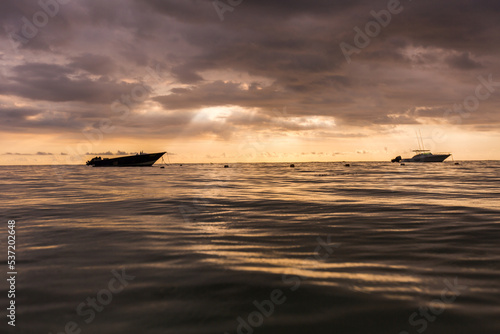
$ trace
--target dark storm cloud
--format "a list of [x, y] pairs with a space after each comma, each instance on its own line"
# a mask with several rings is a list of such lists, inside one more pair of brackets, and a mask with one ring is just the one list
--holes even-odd
[[172, 74], [180, 83], [191, 84], [198, 82], [203, 80], [203, 78], [192, 70], [189, 66], [180, 66], [173, 68], [171, 72]]
[[79, 101], [87, 103], [111, 103], [123, 94], [130, 93], [137, 84], [132, 84], [115, 81], [106, 76], [102, 76], [97, 79], [92, 79], [84, 74], [79, 74], [75, 72], [75, 67], [84, 67], [95, 72], [100, 69], [102, 74], [108, 72], [108, 68], [105, 64], [104, 69], [94, 62], [90, 57], [88, 62], [74, 62], [67, 66], [53, 64], [39, 63], [31, 63], [15, 66], [12, 70], [12, 75], [7, 77], [7, 81], [0, 84], [0, 94], [9, 94], [31, 99], [56, 102], [75, 101]]
[[93, 74], [98, 75], [103, 75], [112, 74], [116, 69], [116, 65], [112, 59], [107, 56], [86, 53], [71, 58], [72, 62], [68, 65], [76, 69], [81, 69]]
[[[170, 95], [156, 97], [155, 100], [161, 103], [166, 108], [170, 110], [183, 109], [192, 109], [204, 107], [235, 105], [249, 107], [262, 107], [271, 106], [270, 101], [279, 101], [279, 97], [280, 93], [275, 91], [272, 87], [263, 89], [256, 83], [250, 86], [248, 90], [243, 89], [238, 83], [227, 83], [220, 81], [216, 81], [211, 83], [203, 84], [191, 89], [174, 89]], [[285, 101], [284, 96], [282, 102]]]
[[459, 69], [463, 69], [466, 70], [482, 68], [482, 64], [472, 59], [471, 60], [471, 56], [469, 52], [463, 52], [462, 54], [458, 55], [451, 56], [446, 59], [447, 63], [452, 67]]
[[[297, 0], [287, 1], [285, 5], [282, 1], [247, 1], [245, 0], [231, 10], [227, 11], [223, 14], [224, 20], [242, 28], [248, 27], [248, 24], [254, 23], [256, 29], [260, 22], [278, 21], [296, 16], [301, 16], [310, 15], [318, 17], [327, 17], [338, 13], [344, 10], [357, 7], [364, 2], [361, 0], [341, 0], [335, 1], [323, 0], [309, 1]], [[156, 0], [135, 0], [137, 3], [146, 4], [155, 10], [167, 16], [172, 17], [181, 22], [187, 22], [195, 24], [207, 24], [211, 25], [218, 22], [219, 18], [217, 11], [213, 6], [216, 1], [210, 0], [172, 0], [168, 1]], [[235, 15], [231, 14], [236, 10], [242, 13], [239, 15]], [[219, 3], [228, 5], [228, 1], [219, 1]]]
[[493, 38], [498, 37], [498, 32], [494, 31], [498, 24], [498, 15], [500, 11], [500, 5], [497, 1], [483, 0], [469, 0], [461, 1], [445, 0], [437, 3], [432, 1], [421, 1], [406, 5], [407, 9], [405, 15], [396, 18], [396, 23], [401, 35], [408, 37], [415, 44], [420, 44], [424, 46], [434, 46], [451, 49], [462, 50], [467, 52], [490, 53], [498, 50], [498, 46], [490, 44]]
[[[271, 111], [287, 106], [289, 116], [333, 116], [339, 125], [367, 126], [414, 124], [423, 117], [440, 117], [447, 105], [461, 102], [469, 93], [473, 95], [477, 76], [493, 73], [496, 81], [500, 81], [500, 66], [497, 60], [498, 51], [500, 3], [486, 0], [401, 1], [402, 12], [392, 16], [391, 22], [358, 53], [352, 55], [352, 63], [348, 64], [339, 46], [342, 41], [354, 45], [355, 27], [364, 28], [366, 23], [375, 20], [370, 12], [387, 9], [389, 1], [350, 0], [286, 1], [245, 0], [231, 11], [226, 11], [222, 22], [211, 0], [144, 0], [108, 1], [84, 0], [60, 6], [59, 12], [26, 43], [14, 49], [8, 40], [9, 33], [22, 33], [23, 16], [32, 21], [33, 14], [41, 10], [36, 1], [6, 1], [0, 3], [0, 17], [5, 32], [1, 60], [5, 70], [0, 83], [0, 95], [65, 104], [65, 113], [52, 113], [33, 104], [29, 110], [15, 109], [19, 118], [12, 117], [12, 111], [2, 111], [1, 117], [19, 126], [46, 126], [51, 120], [53, 126], [81, 128], [94, 125], [101, 116], [109, 116], [109, 106], [94, 110], [81, 105], [109, 104], [131, 91], [148, 73], [147, 67], [160, 63], [164, 71], [161, 80], [150, 77], [149, 84], [169, 83], [168, 88], [160, 87], [158, 94], [151, 94], [151, 99], [162, 106], [166, 115], [145, 114], [124, 122], [123, 134], [146, 129], [154, 132], [165, 127], [181, 135], [194, 136], [198, 133], [220, 133], [226, 137], [246, 125], [253, 128], [274, 126], [292, 130], [305, 127], [283, 121]], [[235, 106], [258, 110], [260, 116], [249, 119], [236, 113], [229, 117], [225, 128], [208, 123], [193, 125], [191, 120], [197, 108]], [[481, 103], [481, 109], [468, 122], [499, 121], [493, 112], [499, 98], [493, 93], [488, 100]], [[431, 106], [419, 116], [408, 112], [419, 106]], [[166, 123], [193, 127], [188, 130], [176, 130]]]
[[[329, 3], [320, 1], [316, 2], [292, 1], [283, 6], [275, 2], [244, 2], [233, 11], [225, 13], [226, 20], [218, 27], [212, 22], [207, 22], [200, 12], [171, 10], [172, 3], [163, 5], [159, 2], [151, 1], [151, 5], [162, 10], [163, 14], [182, 20], [188, 18], [195, 25], [206, 25], [205, 30], [187, 29], [184, 37], [201, 49], [200, 54], [186, 57], [181, 66], [191, 78], [183, 82], [199, 84], [191, 90], [157, 98], [167, 108], [195, 108], [220, 105], [236, 105], [248, 107], [261, 107], [278, 103], [298, 105], [303, 109], [294, 113], [329, 115], [343, 119], [347, 123], [360, 125], [379, 124], [413, 124], [417, 121], [410, 117], [387, 117], [389, 113], [404, 113], [413, 106], [429, 103], [452, 103], [461, 96], [450, 96], [443, 85], [419, 79], [418, 86], [404, 78], [396, 86], [389, 73], [376, 73], [368, 68], [364, 70], [366, 77], [350, 75], [345, 72], [364, 64], [391, 66], [394, 72], [408, 69], [412, 66], [444, 66], [459, 70], [477, 70], [483, 68], [477, 56], [495, 55], [494, 49], [484, 48], [488, 39], [498, 34], [494, 30], [499, 6], [487, 1], [457, 3], [453, 1], [435, 2], [402, 3], [404, 10], [399, 16], [394, 16], [389, 26], [357, 57], [358, 63], [348, 67], [338, 45], [343, 40], [352, 43], [354, 25], [362, 27], [373, 18], [369, 12], [387, 9], [387, 1], [366, 1]], [[274, 79], [273, 87], [261, 92], [241, 91], [237, 83], [201, 83], [197, 74], [207, 70], [222, 70], [228, 68]], [[376, 97], [376, 108], [363, 108], [361, 100]], [[405, 50], [410, 47], [420, 47], [425, 51], [408, 55]], [[459, 74], [451, 72], [442, 74], [451, 78]], [[381, 86], [396, 89], [392, 91], [379, 90]], [[404, 103], [403, 94], [412, 98]], [[190, 6], [189, 1], [181, 6]]]
[[18, 131], [36, 133], [48, 133], [74, 131], [81, 129], [85, 123], [78, 119], [74, 113], [68, 112], [62, 112], [51, 110], [46, 110], [35, 108], [31, 109], [21, 108], [4, 108], [0, 107], [0, 130], [7, 132], [14, 132]]
[[2, 123], [19, 120], [21, 119], [25, 119], [30, 116], [34, 116], [40, 113], [40, 111], [36, 109], [16, 108], [1, 108], [0, 111], [0, 117], [1, 117], [3, 121]]

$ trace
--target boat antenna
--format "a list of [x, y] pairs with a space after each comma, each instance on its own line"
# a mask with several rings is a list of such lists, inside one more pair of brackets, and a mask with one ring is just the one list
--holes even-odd
[[420, 150], [422, 150], [418, 135], [417, 131], [415, 129], [415, 132], [416, 136], [419, 149]]
[[425, 148], [424, 144], [420, 130], [419, 129], [420, 139], [420, 140], [422, 144], [422, 150], [425, 150]]

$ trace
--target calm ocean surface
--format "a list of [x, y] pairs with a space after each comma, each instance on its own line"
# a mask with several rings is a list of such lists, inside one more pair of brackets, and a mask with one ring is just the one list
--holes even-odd
[[[7, 220], [15, 218], [17, 227], [16, 262], [16, 328], [9, 327], [4, 314], [0, 328], [2, 333], [65, 333], [104, 333], [174, 333], [178, 334], [239, 333], [406, 333], [500, 333], [500, 161], [432, 164], [352, 163], [350, 168], [340, 163], [297, 163], [294, 169], [287, 164], [231, 164], [229, 169], [219, 164], [168, 165], [164, 168], [93, 168], [85, 166], [0, 166], [0, 205], [3, 221], [1, 251], [6, 261]], [[8, 287], [2, 280], [0, 302], [5, 312]]]

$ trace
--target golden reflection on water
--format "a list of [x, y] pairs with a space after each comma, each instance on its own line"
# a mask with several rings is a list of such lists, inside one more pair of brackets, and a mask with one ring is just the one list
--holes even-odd
[[[259, 272], [268, 274], [298, 276], [310, 284], [321, 285], [342, 286], [353, 291], [368, 293], [379, 293], [384, 294], [393, 293], [398, 296], [423, 292], [419, 287], [424, 282], [422, 278], [406, 274], [390, 272], [395, 270], [408, 271], [408, 267], [401, 265], [395, 265], [382, 263], [354, 262], [333, 263], [318, 261], [312, 258], [306, 259], [279, 257], [269, 253], [274, 247], [258, 247], [262, 252], [249, 251], [248, 246], [240, 246], [245, 251], [225, 250], [238, 248], [238, 246], [202, 245], [195, 245], [192, 250], [210, 256], [203, 261], [218, 265], [234, 271]], [[389, 272], [386, 274], [379, 274], [365, 271], [372, 271], [374, 269]], [[269, 250], [264, 254], [263, 250]], [[371, 285], [383, 285], [375, 287]]]

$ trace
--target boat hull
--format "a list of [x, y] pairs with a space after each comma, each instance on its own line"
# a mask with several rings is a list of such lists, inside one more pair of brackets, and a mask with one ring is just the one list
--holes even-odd
[[161, 153], [146, 154], [142, 154], [138, 155], [130, 156], [99, 160], [93, 159], [87, 162], [87, 166], [88, 165], [95, 167], [138, 167], [151, 166], [167, 152], [159, 152]]
[[451, 154], [431, 154], [433, 155], [428, 155], [417, 157], [419, 156], [408, 159], [402, 159], [401, 162], [422, 162], [426, 163], [431, 162], [442, 162], [448, 158]]

